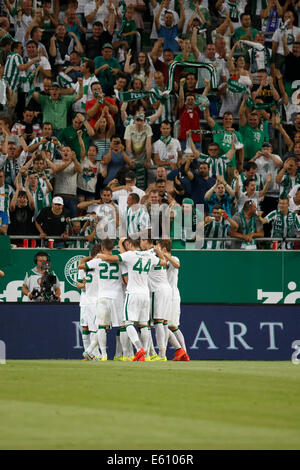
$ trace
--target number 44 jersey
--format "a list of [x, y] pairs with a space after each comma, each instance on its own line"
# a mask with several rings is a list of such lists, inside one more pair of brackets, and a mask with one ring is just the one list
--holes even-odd
[[122, 289], [123, 282], [122, 277], [127, 275], [126, 269], [123, 263], [109, 263], [100, 259], [101, 258], [96, 258], [86, 263], [87, 275], [91, 270], [93, 273], [93, 277], [95, 276], [98, 280], [97, 291], [97, 297], [114, 299], [118, 298], [121, 295], [123, 295], [123, 287]]
[[152, 253], [148, 251], [128, 251], [118, 255], [120, 261], [124, 263], [127, 269], [128, 275], [128, 282], [126, 292], [132, 294], [136, 293], [149, 295], [148, 282], [148, 276], [152, 265], [157, 265], [159, 259]]

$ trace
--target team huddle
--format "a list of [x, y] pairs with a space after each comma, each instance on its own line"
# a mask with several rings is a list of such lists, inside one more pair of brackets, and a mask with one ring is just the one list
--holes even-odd
[[[117, 327], [115, 360], [131, 361], [167, 361], [166, 354], [168, 342], [175, 348], [174, 361], [189, 361], [183, 335], [179, 328], [180, 314], [180, 294], [178, 288], [178, 273], [180, 266], [180, 262], [178, 258], [171, 255], [171, 240], [160, 240], [155, 246], [152, 239], [123, 239], [119, 240], [119, 253], [113, 255], [114, 241], [105, 238], [101, 243], [94, 246], [89, 257], [82, 258], [78, 265], [78, 280], [77, 287], [81, 290], [80, 305], [80, 320], [84, 350], [83, 354], [84, 360], [96, 360], [107, 361], [107, 333], [111, 327]], [[158, 354], [154, 348], [151, 329], [154, 328]]]

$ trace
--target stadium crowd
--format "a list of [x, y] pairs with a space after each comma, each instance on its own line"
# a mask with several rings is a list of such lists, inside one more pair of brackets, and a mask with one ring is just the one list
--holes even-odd
[[[54, 237], [54, 247], [91, 247], [103, 237], [117, 238], [114, 227], [123, 227], [122, 237], [142, 233], [155, 226], [157, 239], [168, 229], [174, 246], [185, 248], [187, 242], [194, 240], [198, 226], [204, 228], [205, 239], [204, 249], [238, 248], [243, 249], [271, 248], [271, 242], [255, 240], [264, 237], [279, 239], [279, 248], [299, 249], [299, 242], [286, 240], [300, 235], [300, 29], [300, 2], [296, 0], [166, 0], [145, 2], [141, 0], [40, 0], [5, 0], [1, 2], [0, 33], [0, 234], [14, 236], [12, 243], [20, 247], [33, 236], [37, 236], [36, 246], [45, 246]], [[175, 224], [190, 215], [191, 221], [190, 234], [184, 229], [176, 235]], [[204, 206], [204, 218], [200, 213], [199, 204]]]

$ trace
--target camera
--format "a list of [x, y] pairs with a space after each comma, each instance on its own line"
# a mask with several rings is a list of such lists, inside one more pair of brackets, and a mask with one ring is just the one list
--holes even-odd
[[56, 283], [57, 279], [55, 275], [50, 272], [51, 265], [50, 261], [43, 261], [41, 267], [44, 272], [40, 280], [40, 289], [34, 288], [31, 294], [33, 299], [39, 302], [58, 302], [58, 298], [56, 296], [53, 291], [53, 287]]

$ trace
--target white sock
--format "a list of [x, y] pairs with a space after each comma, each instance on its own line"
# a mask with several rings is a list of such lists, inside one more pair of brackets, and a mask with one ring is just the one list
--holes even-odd
[[186, 346], [185, 342], [184, 337], [180, 329], [177, 329], [177, 330], [173, 332], [178, 341], [183, 349], [186, 351]]
[[123, 348], [121, 342], [121, 330], [118, 330], [117, 334], [116, 335], [116, 346], [115, 357], [121, 357], [123, 354]]
[[156, 355], [156, 351], [153, 343], [152, 330], [153, 329], [149, 329], [149, 353], [151, 356]]
[[129, 344], [129, 342], [132, 348], [131, 342], [128, 337], [125, 327], [120, 330], [120, 334], [119, 339], [122, 349], [122, 355], [125, 357], [130, 357]]
[[168, 324], [164, 324], [163, 327], [164, 325], [165, 339], [165, 345], [166, 349], [167, 349], [169, 338], [169, 331]]
[[142, 347], [142, 345], [139, 339], [137, 332], [135, 328], [132, 324], [126, 326], [126, 331], [131, 341], [131, 342], [135, 347], [138, 352]]
[[169, 340], [170, 344], [176, 349], [180, 349], [181, 347], [181, 345], [175, 335], [171, 330], [168, 330]]
[[134, 356], [134, 351], [132, 343], [127, 333], [127, 348], [129, 356], [127, 357], [130, 357]]
[[148, 326], [147, 326], [140, 328], [140, 334], [142, 346], [145, 351], [147, 351], [148, 346], [149, 342], [149, 333]]
[[101, 328], [99, 328], [97, 333], [98, 343], [99, 343], [102, 357], [105, 356], [107, 356], [107, 335], [105, 327]]
[[156, 343], [159, 349], [159, 355], [161, 358], [165, 357], [166, 353], [165, 338], [165, 334], [164, 327], [162, 323], [156, 323], [155, 326], [156, 339]]
[[91, 356], [99, 355], [98, 342], [97, 334], [91, 332], [90, 337], [90, 343], [86, 351], [87, 353], [93, 355]]
[[84, 352], [85, 350], [86, 352], [90, 344], [90, 334], [88, 331], [87, 335], [84, 329], [82, 332], [82, 338]]

